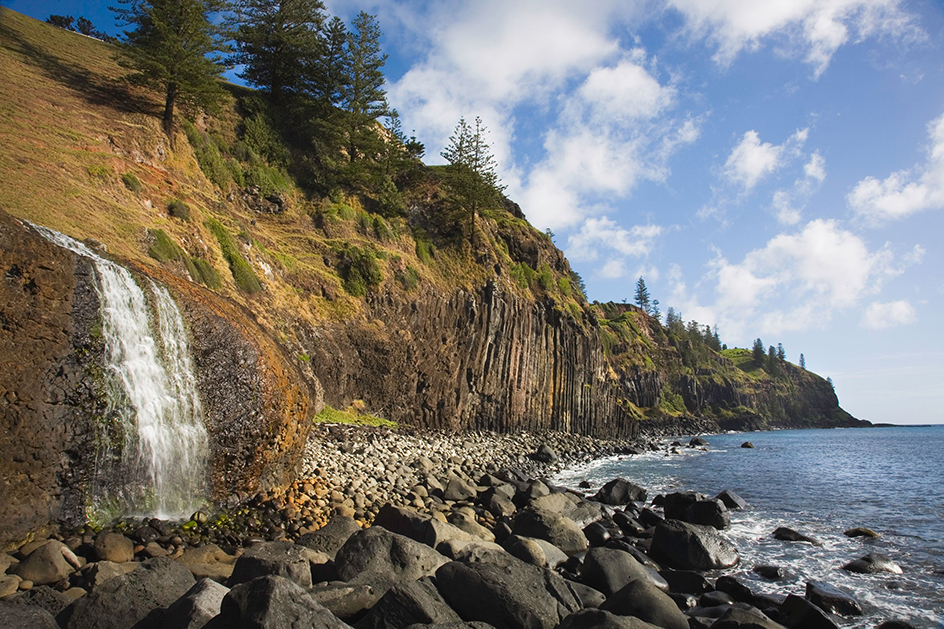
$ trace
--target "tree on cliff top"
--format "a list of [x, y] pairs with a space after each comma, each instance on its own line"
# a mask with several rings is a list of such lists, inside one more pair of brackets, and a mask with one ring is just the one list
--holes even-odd
[[457, 194], [464, 209], [469, 214], [470, 230], [470, 242], [474, 243], [475, 219], [479, 210], [499, 203], [501, 193], [506, 186], [501, 185], [497, 173], [497, 166], [486, 139], [487, 128], [483, 124], [480, 117], [476, 117], [474, 129], [461, 117], [454, 133], [449, 139], [449, 144], [441, 154], [449, 163], [447, 170], [447, 185]]
[[636, 285], [634, 300], [636, 305], [646, 313], [650, 313], [650, 295], [643, 278], [639, 276]]
[[124, 40], [119, 43], [122, 55], [118, 63], [137, 71], [128, 78], [135, 83], [159, 87], [165, 92], [165, 104], [162, 119], [164, 129], [172, 144], [175, 109], [178, 103], [214, 111], [224, 93], [219, 81], [225, 67], [221, 57], [217, 54], [228, 51], [222, 28], [211, 22], [209, 15], [226, 11], [229, 6], [227, 0], [117, 0], [123, 7], [110, 7], [124, 26], [133, 26], [132, 30], [124, 31]]

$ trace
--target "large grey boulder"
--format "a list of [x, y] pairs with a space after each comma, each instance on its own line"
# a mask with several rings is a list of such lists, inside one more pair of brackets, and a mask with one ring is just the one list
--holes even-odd
[[372, 607], [367, 615], [355, 625], [356, 629], [402, 629], [414, 624], [437, 624], [462, 622], [461, 618], [445, 601], [429, 578], [425, 577], [414, 582], [398, 584], [392, 588]]
[[863, 616], [863, 610], [857, 601], [849, 594], [831, 585], [821, 581], [808, 581], [806, 589], [806, 598], [811, 602], [825, 611], [846, 616]]
[[393, 533], [381, 527], [376, 526], [359, 531], [352, 535], [337, 553], [335, 561], [339, 577], [343, 581], [350, 581], [358, 577], [369, 580], [385, 579], [391, 582], [414, 581], [424, 576], [432, 576], [438, 568], [448, 561], [446, 557], [429, 547], [405, 536]]
[[338, 549], [340, 549], [350, 536], [360, 530], [360, 526], [350, 517], [335, 516], [322, 528], [310, 533], [303, 535], [295, 542], [299, 545], [304, 546], [312, 550], [323, 553], [333, 560]]
[[49, 540], [35, 549], [22, 561], [14, 565], [10, 571], [24, 580], [31, 581], [36, 585], [56, 584], [75, 571], [75, 567], [66, 559], [67, 552], [74, 560], [75, 556], [70, 549], [61, 542], [54, 540]]
[[623, 478], [618, 478], [610, 481], [603, 486], [595, 495], [593, 499], [606, 504], [615, 505], [625, 505], [635, 501], [644, 502], [648, 495], [645, 489]]
[[441, 543], [454, 540], [463, 541], [479, 541], [476, 537], [458, 527], [409, 509], [388, 504], [381, 508], [373, 523], [375, 527], [380, 527], [397, 534], [404, 536], [433, 548], [438, 548]]
[[163, 616], [161, 629], [199, 629], [220, 613], [222, 600], [231, 591], [226, 587], [210, 579], [205, 578], [200, 580], [166, 610]]
[[561, 577], [549, 570], [527, 564], [502, 551], [498, 552], [479, 548], [475, 553], [460, 560], [444, 564], [436, 573], [436, 585], [446, 602], [464, 619], [485, 622], [499, 628], [520, 629], [554, 629], [562, 618], [581, 608], [580, 602]]
[[774, 621], [758, 610], [753, 608], [745, 609], [738, 607], [731, 607], [726, 611], [711, 625], [712, 629], [785, 629], [784, 626]]
[[237, 585], [223, 598], [220, 614], [206, 625], [206, 629], [310, 629], [345, 629], [349, 627], [316, 601], [307, 591], [292, 581], [278, 576], [270, 575], [256, 578], [251, 581]]
[[258, 577], [272, 575], [283, 577], [291, 580], [304, 588], [309, 588], [313, 585], [309, 557], [310, 550], [288, 541], [273, 541], [259, 544], [248, 549], [236, 561], [229, 583], [230, 587], [253, 580]]
[[186, 567], [167, 557], [160, 557], [145, 561], [136, 570], [108, 580], [76, 602], [67, 624], [66, 629], [126, 629], [133, 626], [155, 611], [167, 608], [188, 591], [195, 584], [195, 579]]
[[778, 527], [772, 534], [774, 538], [783, 541], [794, 541], [810, 543], [815, 546], [823, 546], [822, 542], [814, 538], [805, 535], [793, 529], [786, 527]]
[[657, 526], [650, 547], [650, 556], [670, 567], [680, 570], [689, 570], [706, 571], [731, 567], [737, 564], [740, 558], [736, 548], [729, 542], [723, 538], [711, 527], [686, 523], [676, 520], [668, 520]]
[[55, 619], [50, 613], [43, 609], [35, 606], [21, 605], [6, 601], [0, 601], [0, 627], [12, 629], [60, 629]]
[[99, 560], [110, 561], [117, 563], [132, 561], [134, 557], [134, 544], [132, 540], [119, 533], [105, 530], [99, 533], [94, 540], [94, 550]]
[[584, 583], [608, 596], [628, 585], [631, 581], [638, 580], [646, 581], [658, 588], [665, 591], [669, 590], [667, 581], [653, 570], [642, 565], [630, 554], [621, 550], [606, 548], [592, 548], [586, 554], [581, 570], [581, 576]]
[[565, 617], [557, 629], [658, 629], [658, 627], [632, 616], [620, 616], [607, 611], [596, 609], [584, 609]]
[[790, 594], [780, 607], [778, 621], [790, 629], [838, 629], [838, 624], [824, 611], [805, 598]]
[[330, 582], [316, 585], [309, 593], [317, 602], [326, 608], [339, 619], [346, 622], [353, 618], [361, 618], [367, 611], [373, 607], [390, 587], [390, 583], [382, 582], [376, 584], [358, 583]]
[[600, 610], [609, 611], [620, 616], [632, 616], [665, 629], [689, 629], [688, 618], [681, 612], [675, 602], [669, 595], [648, 583], [636, 579], [608, 597], [606, 601], [600, 606]]
[[589, 545], [588, 541], [581, 528], [571, 519], [543, 509], [527, 508], [519, 513], [514, 520], [512, 530], [515, 535], [539, 538], [549, 542], [569, 555], [585, 551]]
[[872, 553], [848, 563], [841, 568], [850, 572], [865, 574], [873, 574], [883, 572], [888, 572], [894, 574], [902, 574], [903, 572], [900, 566], [887, 556], [877, 553]]

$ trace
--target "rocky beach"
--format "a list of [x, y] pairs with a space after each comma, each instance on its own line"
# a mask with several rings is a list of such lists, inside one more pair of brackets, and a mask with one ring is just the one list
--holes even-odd
[[[765, 593], [752, 590], [724, 572], [740, 562], [738, 550], [723, 536], [732, 511], [748, 506], [732, 491], [712, 497], [685, 491], [654, 496], [628, 479], [614, 479], [601, 487], [556, 487], [547, 479], [562, 468], [604, 457], [625, 457], [656, 450], [672, 456], [682, 448], [706, 447], [698, 437], [675, 442], [655, 436], [633, 440], [602, 440], [564, 433], [446, 433], [321, 424], [314, 429], [295, 483], [285, 492], [236, 497], [229, 509], [199, 511], [186, 523], [126, 518], [102, 528], [89, 526], [30, 541], [0, 557], [0, 625], [7, 627], [119, 628], [344, 627], [397, 629], [417, 625], [563, 629], [589, 628], [784, 627], [791, 629], [848, 626], [863, 610], [853, 597], [824, 582], [809, 581], [805, 596], [777, 593], [777, 582], [787, 566], [753, 566], [771, 585]], [[889, 558], [872, 553], [844, 567], [853, 571], [901, 571]], [[815, 543], [798, 531], [788, 528], [769, 532], [784, 544]], [[910, 625], [888, 620], [882, 629]]]

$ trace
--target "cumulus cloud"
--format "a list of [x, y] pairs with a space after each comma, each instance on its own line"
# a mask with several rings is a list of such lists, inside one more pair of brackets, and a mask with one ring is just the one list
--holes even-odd
[[944, 114], [927, 125], [930, 142], [926, 163], [911, 170], [905, 170], [893, 173], [883, 180], [871, 176], [861, 180], [847, 197], [847, 202], [857, 215], [872, 224], [879, 224], [889, 220], [900, 219], [922, 211], [944, 208]]
[[800, 155], [800, 151], [808, 136], [809, 128], [797, 131], [781, 145], [761, 142], [759, 135], [754, 129], [746, 132], [725, 163], [723, 174], [728, 181], [739, 185], [746, 191], [750, 191], [765, 177], [783, 168], [789, 160]]
[[917, 314], [913, 306], [906, 299], [885, 303], [876, 301], [870, 304], [862, 315], [861, 327], [877, 330], [911, 324], [917, 322]]
[[818, 78], [827, 68], [835, 52], [849, 41], [858, 42], [870, 37], [887, 35], [898, 38], [917, 39], [925, 37], [912, 16], [902, 8], [900, 0], [770, 0], [763, 2], [748, 0], [668, 0], [667, 4], [683, 15], [689, 35], [694, 39], [705, 39], [716, 47], [714, 58], [720, 65], [728, 65], [743, 51], [755, 52], [767, 42], [773, 43], [780, 54], [791, 57], [802, 57], [813, 69], [813, 78]]
[[566, 251], [569, 258], [576, 261], [593, 261], [598, 259], [602, 253], [617, 253], [625, 257], [643, 257], [648, 255], [652, 250], [658, 237], [663, 234], [664, 229], [657, 225], [637, 225], [627, 230], [605, 216], [598, 218], [590, 218], [585, 220], [579, 231], [569, 236]]
[[803, 168], [804, 176], [796, 180], [791, 188], [776, 190], [772, 198], [772, 207], [779, 222], [786, 225], [794, 225], [800, 222], [802, 215], [802, 210], [811, 196], [819, 187], [825, 179], [826, 175], [825, 168], [825, 161], [819, 152], [814, 152]]

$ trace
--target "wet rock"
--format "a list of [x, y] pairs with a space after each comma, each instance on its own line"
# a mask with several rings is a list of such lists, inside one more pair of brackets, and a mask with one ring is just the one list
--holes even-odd
[[902, 574], [903, 572], [900, 566], [886, 556], [878, 553], [872, 553], [848, 563], [841, 568], [850, 572], [865, 574], [872, 574], [882, 572], [887, 572], [895, 574]]
[[780, 607], [779, 622], [790, 629], [838, 629], [838, 625], [833, 621], [827, 613], [806, 599], [795, 595], [789, 595]]
[[351, 518], [335, 516], [322, 528], [310, 533], [300, 536], [296, 543], [318, 552], [322, 552], [333, 560], [336, 553], [343, 545], [351, 535], [360, 530], [360, 526]]
[[634, 580], [642, 580], [664, 591], [669, 591], [669, 583], [656, 572], [640, 564], [628, 553], [618, 550], [606, 548], [591, 548], [586, 554], [581, 571], [581, 576], [584, 583], [608, 596], [621, 589]]
[[731, 596], [734, 601], [754, 605], [754, 594], [748, 587], [732, 576], [726, 575], [720, 577], [716, 580], [715, 587], [717, 591], [723, 592]]
[[515, 518], [512, 528], [514, 534], [529, 537], [534, 537], [546, 540], [569, 555], [575, 554], [586, 550], [589, 544], [580, 527], [572, 520], [566, 517], [554, 514], [546, 510], [529, 508], [519, 513]]
[[819, 581], [808, 581], [806, 589], [806, 598], [811, 602], [825, 611], [845, 616], [861, 616], [863, 612], [858, 602], [849, 594], [829, 584]]
[[108, 580], [76, 602], [65, 629], [126, 629], [135, 625], [156, 610], [167, 608], [188, 591], [195, 583], [193, 576], [184, 566], [167, 557], [146, 560], [136, 569], [128, 573]]
[[889, 621], [886, 621], [877, 626], [876, 629], [916, 629], [916, 627], [908, 622], [897, 620], [893, 620]]
[[810, 543], [815, 546], [822, 546], [822, 542], [802, 534], [795, 530], [787, 527], [778, 527], [772, 534], [774, 538], [783, 541], [793, 541]]
[[634, 502], [644, 502], [647, 498], [647, 491], [643, 488], [623, 478], [616, 478], [605, 484], [595, 495], [593, 500], [612, 505], [624, 505]]
[[786, 571], [781, 566], [767, 565], [755, 565], [752, 569], [752, 571], [769, 580], [778, 580], [784, 578], [786, 575]]
[[610, 595], [599, 608], [604, 611], [608, 611], [621, 616], [631, 616], [666, 629], [688, 629], [689, 625], [686, 617], [668, 594], [644, 581], [636, 580]]
[[740, 447], [743, 448], [748, 449], [752, 449], [756, 447], [749, 441], [746, 441], [742, 443]]
[[663, 570], [658, 573], [668, 583], [669, 591], [697, 595], [709, 592], [713, 589], [711, 585], [702, 574], [694, 571], [680, 570]]
[[698, 606], [702, 608], [710, 608], [733, 605], [734, 599], [726, 593], [718, 591], [710, 591], [701, 595], [698, 599]]
[[723, 614], [711, 625], [712, 629], [737, 629], [741, 628], [758, 629], [784, 629], [784, 626], [772, 620], [760, 611], [754, 608], [744, 609], [737, 607], [732, 607]]
[[267, 575], [274, 575], [288, 579], [305, 588], [312, 587], [312, 579], [309, 561], [309, 553], [313, 552], [306, 548], [287, 541], [274, 541], [256, 545], [248, 549], [236, 561], [229, 582], [230, 587]]
[[713, 528], [705, 526], [691, 524], [674, 520], [669, 520], [657, 526], [651, 543], [650, 552], [653, 558], [674, 569], [704, 571], [731, 567], [737, 564], [741, 558], [734, 546], [717, 534]]
[[748, 503], [735, 492], [728, 490], [724, 490], [715, 497], [716, 500], [721, 500], [729, 510], [742, 510], [748, 508]]
[[592, 522], [592, 523], [583, 528], [583, 532], [591, 547], [600, 547], [604, 546], [611, 536], [609, 531], [599, 522]]
[[557, 629], [657, 629], [656, 626], [631, 616], [620, 616], [607, 611], [596, 609], [584, 609], [565, 617]]
[[685, 521], [695, 524], [700, 524], [710, 526], [718, 530], [723, 530], [729, 527], [730, 523], [730, 517], [727, 509], [724, 503], [720, 500], [700, 500], [689, 506], [687, 511]]
[[872, 539], [879, 538], [880, 534], [868, 528], [862, 527], [857, 527], [844, 531], [844, 535], [848, 537], [864, 537]]
[[95, 539], [94, 545], [95, 553], [99, 560], [108, 561], [119, 563], [132, 561], [134, 557], [134, 544], [130, 539], [119, 533], [105, 530], [98, 534]]
[[54, 540], [49, 540], [35, 549], [21, 562], [13, 565], [11, 572], [23, 580], [32, 581], [35, 585], [53, 584], [62, 580], [74, 571], [74, 566], [66, 560], [65, 553], [75, 558], [71, 550], [61, 542]]
[[334, 616], [329, 610], [320, 604], [304, 589], [291, 580], [269, 574], [235, 586], [223, 599], [220, 614], [206, 625], [207, 629], [222, 629], [232, 627], [243, 629], [293, 629], [297, 627], [316, 629], [347, 629], [347, 625]]
[[15, 598], [12, 602], [17, 604], [41, 608], [57, 619], [57, 622], [65, 619], [59, 619], [59, 615], [74, 601], [70, 597], [48, 586], [37, 586]]
[[442, 565], [448, 561], [445, 557], [431, 548], [407, 537], [390, 532], [380, 527], [372, 527], [357, 532], [349, 538], [342, 548], [338, 550], [335, 561], [339, 577], [345, 582], [366, 574], [376, 575], [394, 582], [405, 581], [414, 581], [424, 576], [431, 576]]
[[372, 607], [367, 615], [355, 625], [356, 629], [402, 629], [414, 624], [428, 624], [461, 623], [462, 619], [445, 601], [429, 578], [423, 578], [411, 583], [403, 583], [393, 587]]
[[691, 439], [688, 445], [690, 447], [704, 447], [709, 445], [708, 441], [701, 437], [696, 436]]
[[200, 580], [166, 610], [162, 620], [162, 629], [199, 629], [220, 613], [222, 600], [230, 590], [224, 586], [212, 580], [204, 578]]

